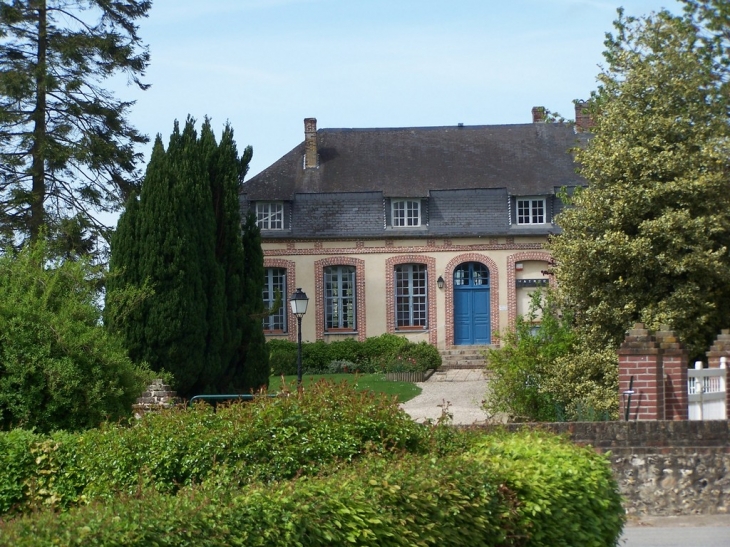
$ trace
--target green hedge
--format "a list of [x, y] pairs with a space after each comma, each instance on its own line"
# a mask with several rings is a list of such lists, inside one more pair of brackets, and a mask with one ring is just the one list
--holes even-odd
[[491, 468], [505, 486], [511, 490], [519, 501], [516, 507], [518, 529], [530, 536], [530, 546], [551, 547], [559, 545], [571, 545], [587, 547], [614, 546], [623, 526], [625, 514], [608, 459], [595, 453], [591, 447], [579, 447], [560, 437], [540, 431], [524, 431], [518, 434], [496, 433], [477, 443], [472, 450], [475, 457]]
[[[384, 334], [380, 336], [369, 338], [362, 342], [353, 339], [349, 339], [328, 343], [321, 341], [302, 344], [302, 361], [304, 372], [313, 374], [317, 373], [342, 372], [346, 369], [350, 372], [375, 373], [413, 371], [423, 371], [440, 367], [442, 358], [435, 347], [425, 342], [414, 343], [401, 336]], [[291, 375], [297, 373], [297, 344], [286, 340], [271, 340], [266, 343], [269, 349], [272, 375]]]
[[0, 434], [0, 510], [17, 512], [47, 506], [62, 508], [117, 494], [134, 495], [140, 487], [151, 486], [164, 493], [174, 493], [182, 486], [200, 483], [213, 473], [236, 485], [285, 479], [304, 474], [313, 474], [353, 460], [366, 453], [400, 451], [425, 452], [429, 441], [429, 431], [412, 421], [393, 400], [367, 392], [356, 392], [346, 385], [319, 382], [302, 393], [273, 399], [263, 398], [247, 403], [218, 407], [217, 413], [203, 403], [194, 409], [176, 409], [146, 415], [143, 420], [131, 426], [108, 424], [101, 428], [75, 434], [59, 432], [46, 436], [20, 431]]
[[[406, 455], [400, 458], [370, 458], [328, 476], [311, 476], [273, 484], [233, 490], [215, 481], [181, 490], [175, 497], [142, 488], [135, 497], [119, 497], [59, 514], [47, 510], [0, 526], [0, 545], [27, 546], [115, 545], [136, 546], [281, 546], [298, 545], [411, 546], [420, 545], [467, 546], [558, 546], [602, 547], [617, 545], [623, 522], [619, 498], [604, 457], [554, 438], [521, 434], [508, 439], [487, 439], [471, 451], [439, 458], [431, 455]], [[530, 452], [529, 462], [520, 457]]]

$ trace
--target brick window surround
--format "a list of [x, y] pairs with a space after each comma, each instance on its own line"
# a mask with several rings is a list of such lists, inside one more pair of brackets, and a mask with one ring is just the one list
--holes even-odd
[[[507, 263], [507, 285], [508, 307], [508, 322], [510, 327], [515, 325], [517, 316], [517, 298], [516, 283], [515, 264], [519, 262], [528, 261], [538, 261], [546, 263], [546, 270], [552, 258], [552, 254], [545, 252], [530, 251], [517, 253], [508, 256]], [[555, 287], [554, 276], [550, 276], [549, 281], [551, 287]]]
[[286, 307], [287, 311], [287, 320], [288, 332], [285, 334], [289, 341], [296, 342], [296, 318], [292, 312], [289, 303], [290, 294], [294, 292], [296, 288], [296, 281], [295, 262], [283, 259], [269, 258], [264, 258], [264, 268], [282, 268], [286, 270], [286, 288], [287, 294], [282, 294], [282, 305]]
[[[490, 282], [490, 327], [492, 333], [499, 332], [499, 281], [497, 264], [490, 258], [482, 254], [472, 253], [467, 253], [456, 256], [448, 263], [444, 272], [445, 310], [446, 348], [454, 346], [453, 283], [454, 272], [457, 266], [466, 262], [476, 262], [486, 266], [489, 270]], [[491, 339], [494, 343], [495, 336], [491, 333]]]
[[[365, 261], [360, 259], [340, 256], [341, 257], [332, 257], [315, 261], [314, 265], [315, 273], [315, 294], [316, 326], [316, 340], [323, 340], [326, 333], [324, 326], [325, 321], [324, 314], [324, 268], [332, 266], [355, 266], [355, 295], [356, 317], [356, 331], [350, 331], [357, 334], [358, 341], [365, 341], [366, 335], [365, 277]], [[336, 332], [343, 333], [341, 330]]]
[[400, 255], [386, 259], [386, 300], [387, 332], [394, 334], [402, 334], [410, 331], [396, 331], [395, 320], [395, 294], [394, 271], [396, 266], [403, 264], [421, 264], [426, 266], [427, 272], [427, 281], [428, 331], [429, 343], [433, 345], [437, 345], [437, 319], [436, 312], [437, 308], [436, 269], [435, 265], [436, 261], [435, 258], [422, 255]]

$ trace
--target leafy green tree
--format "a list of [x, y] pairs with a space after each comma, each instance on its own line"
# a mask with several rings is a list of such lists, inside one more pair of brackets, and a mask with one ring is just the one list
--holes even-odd
[[[109, 318], [110, 327], [123, 333], [132, 358], [137, 362], [148, 361], [153, 370], [166, 370], [174, 374], [178, 391], [183, 395], [230, 390], [244, 391], [249, 388], [244, 373], [249, 341], [257, 332], [249, 324], [248, 311], [259, 305], [247, 300], [246, 254], [242, 241], [238, 191], [252, 154], [248, 147], [239, 159], [231, 127], [225, 127], [220, 143], [216, 141], [208, 119], [204, 123], [199, 137], [193, 120], [189, 118], [181, 133], [177, 122], [166, 150], [157, 137], [138, 202], [132, 199], [120, 220], [112, 242], [109, 295], [113, 297], [119, 288], [151, 286], [155, 293], [140, 307], [121, 317], [113, 310]], [[251, 258], [262, 252], [258, 249], [250, 248]], [[259, 289], [256, 302], [263, 298]]]
[[126, 0], [119, 2], [96, 0], [0, 0], [0, 236], [6, 244], [25, 239], [37, 240], [43, 230], [68, 252], [79, 253], [95, 248], [99, 237], [108, 237], [108, 230], [98, 218], [98, 213], [117, 211], [137, 185], [139, 155], [134, 146], [148, 141], [126, 121], [132, 103], [118, 100], [101, 84], [108, 78], [121, 73], [142, 89], [148, 87], [139, 81], [149, 63], [149, 53], [137, 34], [137, 20], [146, 16], [151, 6], [150, 0]]
[[707, 34], [692, 15], [676, 16], [664, 11], [641, 18], [624, 17], [620, 11], [614, 34], [607, 35], [606, 67], [599, 77], [600, 87], [590, 101], [595, 121], [594, 136], [585, 149], [576, 151], [581, 173], [588, 181], [588, 187], [572, 196], [573, 206], [557, 218], [563, 231], [550, 245], [557, 263], [556, 274], [564, 305], [573, 311], [577, 326], [600, 345], [618, 346], [631, 324], [639, 320], [656, 329], [664, 323], [677, 331], [692, 353], [700, 354], [723, 325], [727, 327], [726, 310], [730, 308], [730, 190], [728, 186], [729, 148], [728, 101], [723, 64], [718, 62], [725, 54], [703, 37]]
[[147, 368], [135, 366], [128, 357], [120, 337], [109, 332], [101, 325], [97, 286], [99, 270], [91, 266], [88, 260], [68, 261], [51, 260], [47, 246], [43, 241], [21, 250], [17, 256], [7, 253], [0, 257], [0, 430], [14, 427], [33, 428], [42, 431], [96, 427], [105, 419], [116, 420], [131, 413], [131, 406], [152, 378]]

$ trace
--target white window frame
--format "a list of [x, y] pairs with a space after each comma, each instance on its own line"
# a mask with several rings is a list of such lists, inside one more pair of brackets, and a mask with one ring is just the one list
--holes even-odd
[[356, 331], [356, 268], [352, 266], [331, 266], [324, 268], [324, 293], [325, 323], [324, 327], [326, 331], [343, 330]]
[[256, 215], [258, 227], [262, 230], [284, 230], [284, 207], [283, 202], [256, 202]]
[[403, 228], [416, 227], [421, 226], [421, 201], [409, 199], [395, 199], [391, 201], [391, 223], [393, 227]]
[[424, 330], [428, 329], [428, 315], [429, 311], [428, 292], [428, 269], [426, 265], [417, 263], [413, 264], [400, 264], [394, 267], [394, 302], [395, 324], [396, 330], [411, 330], [415, 329]]
[[547, 223], [547, 216], [546, 199], [543, 197], [521, 197], [516, 199], [516, 217], [518, 225], [541, 225]]
[[[279, 267], [267, 267], [265, 270], [265, 278], [262, 298], [263, 296], [264, 305], [269, 309], [273, 308], [276, 298], [276, 290], [280, 292], [282, 299], [286, 301], [287, 293], [287, 269]], [[263, 328], [265, 332], [287, 332], [287, 302], [284, 301], [276, 312], [268, 316], [263, 318]]]

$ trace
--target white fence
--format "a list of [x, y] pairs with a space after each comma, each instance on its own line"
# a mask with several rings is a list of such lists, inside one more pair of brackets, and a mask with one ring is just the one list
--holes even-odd
[[727, 373], [726, 359], [722, 357], [721, 368], [713, 369], [703, 369], [701, 360], [695, 363], [695, 369], [688, 370], [688, 386], [689, 420], [722, 420], [727, 419], [726, 399]]

